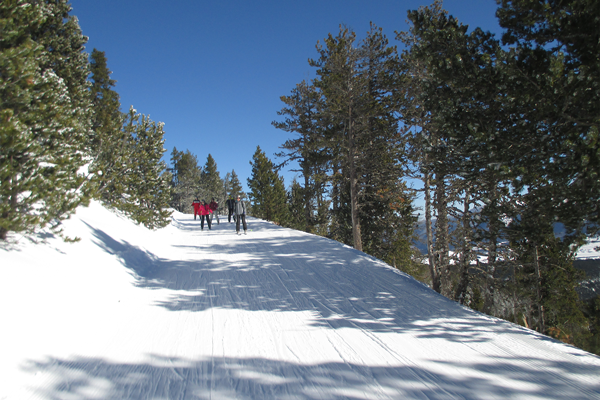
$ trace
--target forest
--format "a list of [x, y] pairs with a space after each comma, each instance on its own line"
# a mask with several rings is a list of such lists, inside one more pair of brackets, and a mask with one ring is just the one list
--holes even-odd
[[[408, 12], [409, 30], [395, 33], [397, 45], [390, 44], [382, 29], [373, 24], [362, 40], [347, 26], [317, 42], [315, 58], [308, 61], [317, 78], [301, 81], [284, 96], [274, 126], [283, 132], [281, 150], [272, 160], [257, 146], [246, 194], [234, 170], [222, 178], [210, 153], [203, 167], [193, 153], [172, 149], [169, 167], [164, 160], [164, 126], [132, 108], [123, 113], [104, 51], [85, 52], [85, 38], [66, 0], [27, 1], [9, 0], [0, 3], [0, 240], [7, 240], [9, 233], [29, 233], [48, 226], [60, 233], [60, 222], [94, 198], [152, 229], [169, 224], [171, 208], [188, 213], [193, 197], [216, 198], [222, 206], [227, 196], [240, 194], [249, 201], [251, 215], [288, 227], [331, 238], [378, 258], [420, 280], [442, 295], [476, 310], [512, 321], [600, 355], [600, 298], [580, 300], [576, 289], [585, 276], [573, 266], [574, 255], [587, 238], [599, 234], [600, 152], [598, 145], [600, 118], [600, 3], [593, 0], [557, 1], [498, 0], [497, 16], [504, 31], [501, 40], [478, 28], [470, 29], [445, 11], [441, 1]], [[280, 173], [283, 168], [297, 168], [299, 178], [287, 187]], [[415, 197], [423, 196], [424, 209], [416, 209]], [[408, 184], [414, 179], [423, 183], [418, 191]], [[423, 240], [426, 252], [417, 250], [417, 240]]]

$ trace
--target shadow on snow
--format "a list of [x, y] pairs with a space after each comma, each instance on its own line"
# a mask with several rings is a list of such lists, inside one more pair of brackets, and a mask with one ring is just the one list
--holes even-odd
[[[143, 399], [157, 398], [166, 399], [280, 399], [284, 398], [313, 399], [345, 399], [408, 398], [441, 399], [521, 398], [525, 396], [548, 399], [581, 398], [596, 398], [600, 393], [600, 384], [567, 386], [560, 376], [575, 371], [583, 375], [594, 375], [598, 371], [582, 370], [580, 365], [561, 363], [540, 359], [528, 359], [528, 366], [511, 364], [511, 359], [496, 359], [492, 363], [467, 364], [460, 362], [445, 363], [434, 371], [414, 366], [366, 366], [350, 363], [330, 362], [306, 365], [260, 358], [214, 358], [203, 360], [189, 360], [153, 356], [149, 362], [136, 364], [108, 362], [102, 359], [82, 358], [73, 360], [51, 359], [41, 362], [32, 362], [24, 368], [32, 373], [43, 370], [55, 377], [50, 386], [38, 391], [38, 395], [54, 400], [67, 398], [90, 399], [94, 398]], [[441, 372], [449, 369], [486, 371], [476, 377], [460, 374], [447, 375]], [[539, 372], [538, 367], [555, 373]], [[511, 381], [510, 386], [504, 384], [507, 380]]]
[[[124, 265], [136, 278], [137, 286], [145, 288], [166, 288], [173, 291], [171, 298], [156, 305], [172, 311], [198, 312], [212, 308], [237, 309], [252, 311], [312, 311], [319, 314], [311, 324], [331, 328], [351, 328], [377, 332], [410, 331], [418, 338], [436, 338], [459, 342], [484, 342], [489, 340], [488, 327], [497, 333], [519, 329], [528, 334], [532, 332], [504, 321], [485, 317], [442, 296], [410, 277], [363, 253], [326, 238], [300, 233], [289, 235], [291, 231], [263, 221], [252, 220], [253, 235], [267, 230], [274, 231], [265, 237], [237, 237], [233, 232], [232, 225], [224, 224], [209, 234], [221, 234], [228, 228], [232, 233], [232, 240], [227, 244], [201, 244], [194, 246], [177, 246], [183, 254], [203, 251], [204, 256], [211, 253], [222, 257], [182, 260], [162, 259], [137, 246], [115, 240], [108, 234], [90, 226], [101, 247], [106, 251], [119, 257]], [[175, 221], [180, 230], [198, 230], [198, 222]], [[238, 255], [239, 260], [223, 259], [223, 255]], [[553, 340], [542, 336], [535, 336], [540, 340]]]

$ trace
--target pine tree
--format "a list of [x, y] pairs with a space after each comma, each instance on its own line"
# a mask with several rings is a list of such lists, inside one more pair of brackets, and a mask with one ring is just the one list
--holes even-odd
[[86, 154], [87, 137], [90, 133], [90, 105], [86, 79], [89, 67], [82, 47], [87, 40], [81, 33], [76, 19], [68, 15], [70, 8], [66, 1], [44, 2], [10, 0], [0, 3], [0, 20], [4, 30], [0, 40], [0, 143], [2, 150], [0, 157], [0, 239], [6, 239], [8, 231], [30, 231], [51, 223], [55, 227], [72, 213], [79, 204], [88, 200], [90, 188], [82, 167], [87, 163]]
[[169, 202], [171, 198], [170, 174], [166, 172], [166, 165], [161, 159], [165, 151], [164, 146], [164, 135], [163, 124], [152, 122], [148, 116], [140, 115], [132, 106], [126, 116], [123, 129], [128, 134], [130, 139], [129, 144], [131, 149], [130, 158], [127, 162], [128, 167], [122, 180], [123, 189], [121, 196], [115, 204], [117, 208], [124, 211], [133, 219], [151, 229], [166, 226], [170, 221]]
[[245, 194], [242, 187], [238, 177], [234, 170], [232, 170], [231, 173], [229, 183], [229, 190], [228, 194], [235, 198], [239, 195], [243, 198], [245, 198]]
[[318, 68], [316, 72], [320, 79], [315, 80], [315, 84], [323, 93], [326, 104], [324, 109], [331, 118], [335, 127], [332, 131], [333, 135], [332, 140], [336, 142], [337, 147], [332, 153], [335, 158], [334, 163], [341, 166], [345, 183], [339, 187], [344, 187], [347, 183], [349, 190], [349, 195], [347, 203], [350, 209], [350, 222], [352, 234], [352, 245], [358, 250], [363, 250], [359, 212], [360, 208], [359, 197], [359, 175], [357, 161], [361, 154], [359, 145], [364, 128], [365, 115], [363, 98], [367, 88], [367, 84], [359, 69], [360, 52], [354, 46], [356, 39], [356, 34], [348, 29], [340, 26], [340, 33], [336, 36], [330, 35], [324, 40], [325, 48], [318, 43], [317, 48], [320, 56], [318, 60], [309, 60], [310, 65]]
[[124, 116], [120, 111], [119, 94], [113, 90], [116, 82], [110, 78], [111, 71], [107, 68], [107, 61], [105, 53], [94, 49], [90, 57], [91, 59], [90, 65], [92, 74], [91, 78], [92, 84], [90, 89], [94, 113], [92, 128], [94, 132], [90, 145], [94, 161], [91, 168], [96, 176], [98, 196], [102, 200], [110, 206], [120, 195], [116, 189], [118, 185], [117, 181], [122, 178], [130, 150], [128, 140], [127, 133], [122, 130]]
[[223, 204], [224, 200], [221, 196], [223, 184], [218, 171], [216, 162], [210, 153], [209, 154], [205, 165], [201, 173], [202, 198], [203, 196], [208, 203], [214, 198], [221, 204]]
[[248, 180], [248, 185], [250, 189], [249, 197], [251, 202], [253, 216], [277, 223], [281, 225], [287, 224], [288, 218], [288, 210], [286, 202], [287, 196], [282, 177], [275, 170], [272, 161], [267, 158], [265, 153], [258, 146], [250, 163], [252, 166], [252, 176]]
[[304, 203], [302, 207], [304, 222], [297, 221], [295, 226], [308, 232], [313, 232], [320, 219], [318, 211], [323, 209], [325, 193], [326, 172], [328, 160], [323, 142], [323, 123], [320, 111], [321, 96], [315, 87], [303, 81], [294, 88], [290, 96], [282, 96], [281, 100], [287, 105], [277, 114], [286, 117], [282, 123], [274, 121], [272, 125], [287, 132], [295, 132], [298, 137], [287, 141], [280, 147], [285, 150], [276, 156], [285, 158], [282, 166], [295, 161], [299, 164], [300, 170], [291, 170], [302, 173], [304, 187], [301, 191], [296, 187], [293, 192], [295, 196], [302, 194]]
[[172, 185], [172, 196], [171, 203], [174, 208], [181, 212], [192, 213], [192, 202], [194, 198], [201, 195], [200, 180], [201, 170], [198, 164], [197, 157], [188, 150], [184, 152], [174, 148], [171, 157], [171, 162], [173, 172]]
[[502, 38], [505, 44], [516, 45], [508, 64], [512, 84], [507, 87], [509, 96], [513, 98], [520, 113], [519, 122], [505, 137], [513, 146], [505, 161], [507, 165], [513, 165], [516, 159], [522, 169], [510, 171], [516, 176], [514, 184], [552, 200], [557, 219], [565, 224], [576, 237], [585, 229], [588, 233], [600, 227], [600, 214], [598, 210], [600, 202], [600, 153], [597, 148], [600, 131], [600, 60], [597, 56], [600, 52], [600, 4], [592, 0], [575, 0], [567, 2], [547, 1], [534, 2], [517, 0], [502, 1], [497, 13], [501, 26], [507, 29]]
[[307, 225], [306, 214], [305, 210], [306, 204], [305, 200], [306, 196], [304, 193], [305, 189], [300, 185], [298, 181], [294, 178], [288, 194], [289, 214], [289, 219], [288, 223], [289, 227], [299, 230], [307, 230]]
[[[498, 100], [498, 88], [502, 86], [497, 60], [502, 57], [502, 51], [492, 35], [477, 29], [467, 35], [467, 28], [441, 8], [441, 1], [435, 1], [432, 6], [409, 12], [409, 19], [412, 23], [410, 33], [400, 33], [397, 37], [409, 46], [402, 56], [406, 87], [403, 115], [406, 124], [419, 126], [412, 141], [414, 159], [425, 183], [426, 212], [429, 255], [433, 287], [445, 295], [458, 300], [464, 298], [468, 280], [468, 266], [473, 256], [470, 249], [474, 246], [471, 231], [475, 223], [471, 209], [481, 199], [498, 199], [501, 174], [488, 166], [498, 165], [493, 158], [501, 149], [501, 142], [494, 137], [500, 129], [502, 102]], [[490, 246], [488, 275], [492, 275], [496, 257], [492, 254], [497, 238], [493, 238], [494, 245]], [[491, 227], [496, 227], [497, 221], [489, 211], [498, 209], [494, 202], [486, 211]], [[456, 260], [452, 260], [449, 253], [451, 243], [462, 251]], [[432, 224], [431, 208], [435, 209], [437, 219], [434, 228]], [[453, 206], [457, 202], [462, 205], [462, 211]], [[451, 230], [452, 220], [460, 222]]]

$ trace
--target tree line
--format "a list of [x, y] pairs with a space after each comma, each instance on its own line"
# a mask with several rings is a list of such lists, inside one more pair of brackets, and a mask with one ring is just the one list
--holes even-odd
[[[409, 272], [445, 296], [480, 311], [519, 323], [595, 352], [599, 352], [600, 301], [581, 303], [575, 290], [583, 275], [572, 266], [575, 254], [587, 236], [599, 233], [600, 157], [598, 142], [600, 115], [600, 3], [590, 0], [550, 1], [501, 0], [496, 14], [504, 31], [501, 40], [477, 27], [471, 31], [443, 9], [441, 0], [408, 13], [409, 30], [395, 33], [402, 50], [390, 45], [381, 29], [372, 24], [362, 41], [347, 27], [317, 43], [318, 58], [309, 60], [317, 78], [297, 84], [289, 95], [280, 97], [284, 105], [274, 126], [294, 136], [282, 145], [283, 166], [294, 161], [301, 181], [294, 181], [288, 196], [294, 227], [340, 240]], [[426, 255], [425, 264], [415, 263], [415, 191], [406, 184], [411, 179], [419, 179], [423, 185]]]
[[171, 178], [161, 157], [165, 153], [163, 124], [154, 122], [147, 116], [140, 114], [132, 107], [126, 112], [120, 112], [119, 95], [114, 91], [115, 81], [110, 78], [105, 53], [96, 49], [89, 55], [83, 50], [87, 39], [82, 33], [76, 18], [70, 15], [71, 7], [66, 0], [29, 1], [25, 0], [7, 0], [0, 2], [0, 148], [0, 240], [6, 240], [9, 232], [32, 232], [47, 225], [60, 232], [60, 223], [75, 211], [76, 207], [96, 199], [123, 212], [134, 220], [151, 228], [165, 226], [170, 220]]
[[196, 198], [204, 200], [208, 203], [213, 199], [218, 202], [220, 209], [224, 209], [225, 202], [230, 196], [235, 199], [239, 195], [244, 199], [246, 196], [236, 173], [234, 169], [222, 179], [218, 170], [216, 161], [209, 153], [204, 167], [198, 165], [198, 157], [188, 150], [184, 151], [178, 151], [175, 147], [171, 154], [172, 188], [171, 207], [179, 211], [185, 213], [192, 213], [192, 201]]

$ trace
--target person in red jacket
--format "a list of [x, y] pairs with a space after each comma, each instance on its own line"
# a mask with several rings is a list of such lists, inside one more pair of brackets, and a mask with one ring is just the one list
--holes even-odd
[[196, 198], [192, 203], [193, 208], [194, 212], [194, 220], [196, 220], [196, 216], [198, 215], [199, 216], [201, 215], [200, 210], [201, 203], [199, 199], [196, 196]]
[[218, 204], [213, 197], [211, 200], [211, 202], [209, 205], [211, 212], [214, 215], [212, 216], [211, 217], [211, 222], [213, 217], [216, 216], [217, 222], [219, 224], [220, 224], [217, 210], [218, 210]]
[[204, 225], [204, 224], [205, 217], [208, 225], [208, 229], [211, 230], [211, 224], [210, 215], [209, 215], [211, 212], [209, 204], [207, 204], [203, 199], [202, 202], [200, 206], [201, 220], [201, 228], [203, 231]]

